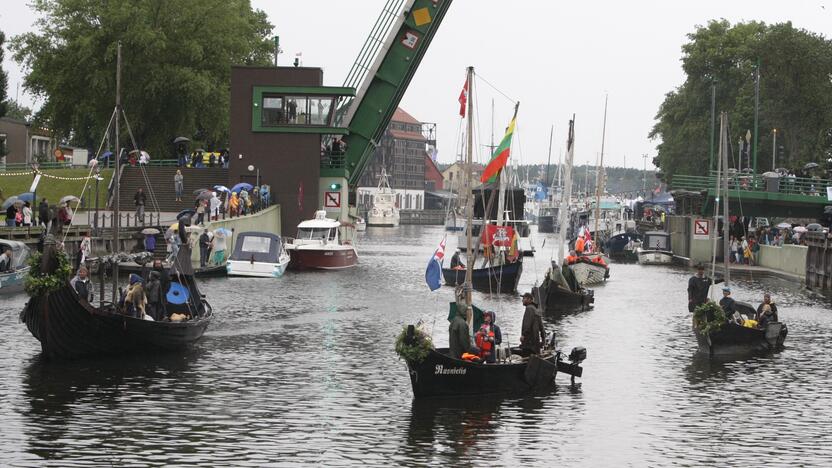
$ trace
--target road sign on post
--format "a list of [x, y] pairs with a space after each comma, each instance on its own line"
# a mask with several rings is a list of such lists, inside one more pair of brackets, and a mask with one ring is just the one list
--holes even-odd
[[325, 208], [341, 208], [341, 193], [337, 192], [327, 191], [324, 195], [324, 204]]
[[705, 219], [694, 219], [694, 231], [693, 235], [694, 239], [706, 240], [709, 239], [710, 228], [710, 224], [711, 220]]

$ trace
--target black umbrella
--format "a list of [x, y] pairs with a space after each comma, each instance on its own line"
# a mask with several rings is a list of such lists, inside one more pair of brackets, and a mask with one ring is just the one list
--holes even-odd
[[187, 217], [189, 218], [193, 216], [196, 212], [194, 209], [185, 209], [178, 213], [176, 217], [177, 220], [184, 218], [182, 217]]
[[176, 138], [173, 141], [174, 144], [184, 143], [186, 142], [190, 142], [190, 139], [181, 136]]
[[812, 162], [805, 164], [803, 168], [805, 170], [809, 170], [814, 169], [819, 167], [819, 164]]
[[209, 191], [209, 189], [205, 188], [201, 188], [193, 191], [194, 196], [195, 195], [198, 195], [203, 192]]
[[207, 200], [212, 198], [213, 196], [213, 192], [208, 191], [204, 191], [200, 193], [196, 196], [197, 201], [198, 200]]

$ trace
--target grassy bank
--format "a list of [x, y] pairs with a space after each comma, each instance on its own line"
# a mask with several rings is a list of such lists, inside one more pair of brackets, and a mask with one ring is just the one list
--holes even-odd
[[[38, 200], [46, 197], [50, 204], [54, 204], [65, 195], [75, 195], [82, 198], [82, 192], [86, 180], [64, 180], [42, 177], [38, 186], [36, 194]], [[29, 191], [34, 176], [26, 175], [24, 176], [0, 176], [0, 189], [3, 197], [8, 197]], [[71, 169], [54, 169], [42, 171], [46, 174], [64, 178], [86, 177], [89, 172], [84, 168]], [[107, 185], [112, 174], [112, 169], [102, 169], [101, 174], [104, 179], [99, 184], [99, 206], [103, 207], [107, 200]], [[90, 208], [95, 205], [95, 180], [90, 180], [88, 184], [87, 196]], [[5, 219], [5, 212], [0, 213], [0, 219]]]

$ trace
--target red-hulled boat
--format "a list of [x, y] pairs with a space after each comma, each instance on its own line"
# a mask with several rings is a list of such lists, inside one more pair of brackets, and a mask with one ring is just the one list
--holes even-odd
[[345, 238], [344, 231], [352, 228], [339, 222], [326, 217], [326, 211], [320, 210], [315, 213], [315, 218], [301, 222], [298, 226], [297, 236], [289, 241], [285, 247], [291, 258], [289, 267], [295, 269], [317, 269], [332, 270], [348, 268], [355, 266], [358, 260], [357, 252], [350, 238]]

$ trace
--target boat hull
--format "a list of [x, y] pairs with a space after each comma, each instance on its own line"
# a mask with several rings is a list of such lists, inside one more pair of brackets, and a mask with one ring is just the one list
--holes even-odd
[[579, 285], [584, 286], [603, 283], [609, 275], [608, 273], [608, 269], [602, 265], [586, 262], [577, 262], [579, 263], [570, 264], [569, 267], [573, 272], [574, 276]]
[[580, 378], [582, 370], [579, 366], [561, 362], [558, 355], [550, 354], [544, 357], [533, 356], [523, 362], [490, 364], [475, 363], [452, 358], [446, 354], [448, 349], [432, 349], [424, 360], [419, 363], [407, 361], [414, 397], [421, 398], [483, 395], [490, 394], [517, 394], [554, 388], [555, 376], [558, 371], [570, 373]]
[[644, 250], [640, 249], [636, 252], [639, 264], [644, 265], [664, 265], [671, 264], [673, 260], [673, 256], [672, 252], [655, 250]]
[[93, 356], [172, 351], [185, 348], [200, 339], [211, 321], [212, 313], [209, 307], [200, 319], [181, 322], [157, 322], [135, 318], [100, 310], [79, 299], [72, 289], [68, 286], [50, 294], [30, 299], [20, 316], [33, 336], [41, 342], [43, 355], [50, 359], [72, 359]]
[[749, 328], [732, 323], [728, 323], [719, 330], [708, 334], [702, 334], [697, 327], [693, 328], [697, 341], [699, 353], [711, 356], [720, 355], [734, 355], [755, 352], [766, 352], [776, 350], [783, 346], [788, 333], [786, 325], [780, 322], [772, 322], [767, 325], [766, 329]]
[[355, 249], [351, 247], [335, 248], [330, 249], [324, 248], [311, 248], [297, 247], [289, 250], [291, 259], [289, 266], [294, 269], [309, 269], [336, 270], [354, 267], [357, 263], [358, 257]]
[[289, 258], [287, 255], [285, 260], [278, 263], [254, 262], [247, 261], [229, 260], [227, 264], [228, 276], [267, 277], [281, 277], [286, 270], [289, 263]]
[[541, 286], [533, 289], [532, 294], [540, 300], [540, 306], [542, 311], [549, 316], [558, 316], [570, 312], [587, 310], [593, 308], [594, 304], [594, 291], [585, 289], [575, 292], [551, 281], [545, 281]]
[[[473, 289], [484, 292], [489, 292], [512, 293], [516, 292], [520, 277], [522, 273], [522, 262], [519, 261], [501, 266], [476, 269], [472, 271], [472, 285]], [[464, 283], [465, 279], [465, 270], [458, 270], [447, 268], [442, 269], [445, 284], [451, 286], [456, 286]]]
[[25, 278], [29, 271], [30, 267], [26, 266], [27, 267], [1, 274], [0, 275], [0, 295], [17, 293], [23, 291], [24, 287]]

